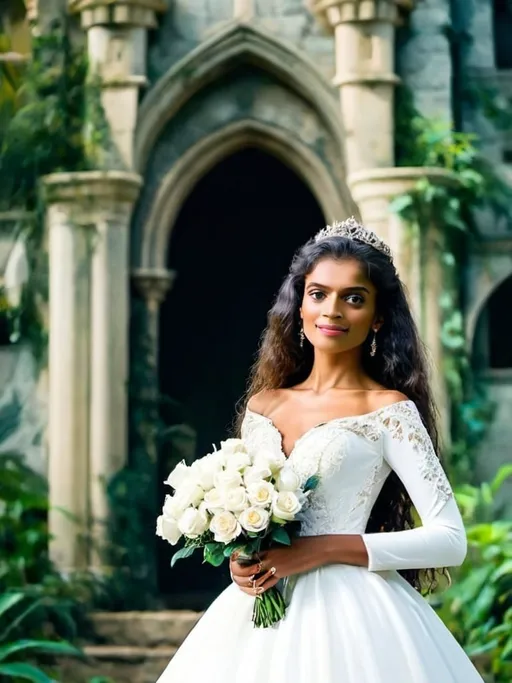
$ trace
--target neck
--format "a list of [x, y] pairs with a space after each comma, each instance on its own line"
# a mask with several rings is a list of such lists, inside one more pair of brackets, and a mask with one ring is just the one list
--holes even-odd
[[313, 366], [310, 374], [303, 386], [320, 395], [333, 388], [342, 389], [366, 389], [369, 379], [362, 369], [361, 360], [361, 346], [352, 350], [338, 354], [327, 354], [316, 351]]

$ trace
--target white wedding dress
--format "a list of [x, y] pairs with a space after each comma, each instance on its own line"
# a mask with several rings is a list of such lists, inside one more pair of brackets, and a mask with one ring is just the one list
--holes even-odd
[[[462, 563], [467, 547], [462, 521], [450, 487], [414, 403], [406, 400], [363, 416], [332, 419], [307, 431], [297, 442], [288, 458], [302, 479], [319, 472], [322, 479], [303, 518], [303, 535], [362, 534], [369, 554], [369, 568], [332, 564], [296, 577], [285, 619], [276, 628], [256, 629], [251, 623], [253, 599], [233, 584], [219, 596], [201, 618], [159, 679], [160, 683], [483, 683], [468, 657], [426, 601], [397, 573], [397, 569], [451, 566]], [[401, 532], [365, 534], [366, 525], [373, 505], [390, 470], [396, 472], [408, 490], [424, 526]], [[247, 410], [241, 434], [251, 448], [282, 450], [282, 436], [269, 418]]]

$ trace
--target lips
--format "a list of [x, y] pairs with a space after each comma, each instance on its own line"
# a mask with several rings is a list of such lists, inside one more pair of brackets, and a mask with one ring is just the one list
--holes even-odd
[[317, 325], [316, 327], [321, 330], [337, 332], [344, 333], [348, 332], [348, 328], [345, 328], [341, 326], [333, 325], [323, 324], [321, 325]]
[[348, 333], [348, 329], [337, 325], [330, 325], [324, 324], [322, 325], [318, 325], [316, 326], [320, 333], [321, 333], [325, 336], [332, 337], [336, 337], [341, 336]]

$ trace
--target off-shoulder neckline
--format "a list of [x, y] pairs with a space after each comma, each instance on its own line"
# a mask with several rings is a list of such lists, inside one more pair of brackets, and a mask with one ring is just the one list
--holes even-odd
[[417, 409], [416, 405], [411, 399], [403, 399], [369, 412], [357, 415], [334, 417], [314, 425], [297, 438], [289, 454], [286, 454], [283, 447], [284, 439], [283, 433], [276, 426], [272, 418], [252, 410], [247, 407], [246, 414], [265, 421], [274, 431], [279, 436], [281, 453], [288, 459], [291, 458], [300, 442], [305, 439], [308, 435], [317, 429], [324, 426], [339, 422], [354, 421], [373, 417], [387, 410], [401, 406], [411, 406]]

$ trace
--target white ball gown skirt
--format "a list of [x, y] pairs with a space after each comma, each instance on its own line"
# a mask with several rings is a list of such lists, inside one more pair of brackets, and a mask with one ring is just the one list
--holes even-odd
[[371, 573], [365, 568], [342, 565], [332, 565], [298, 576], [285, 618], [276, 628], [256, 629], [252, 623], [253, 599], [233, 584], [216, 599], [197, 624], [159, 679], [159, 683], [482, 683], [482, 679], [465, 653], [427, 602], [395, 571]]

